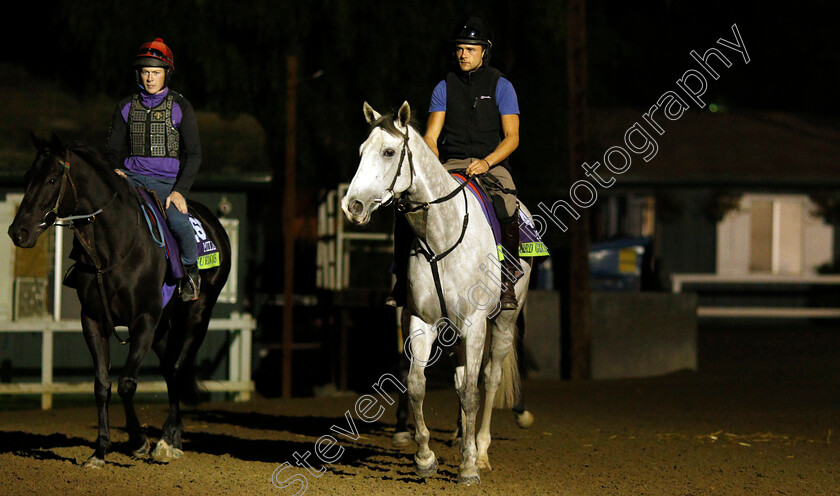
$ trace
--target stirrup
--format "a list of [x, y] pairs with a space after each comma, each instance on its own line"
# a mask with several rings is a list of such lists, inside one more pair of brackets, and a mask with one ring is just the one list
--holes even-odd
[[180, 294], [182, 301], [188, 302], [197, 300], [199, 295], [200, 285], [200, 275], [197, 265], [184, 266], [185, 276], [181, 279], [180, 290]]
[[509, 282], [505, 282], [505, 288], [510, 287], [510, 290], [504, 290], [501, 295], [500, 300], [501, 310], [516, 310], [518, 307], [518, 300], [515, 293], [515, 283]]

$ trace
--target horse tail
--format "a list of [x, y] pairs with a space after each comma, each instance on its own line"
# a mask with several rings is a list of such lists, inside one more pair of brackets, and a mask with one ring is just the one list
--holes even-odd
[[507, 409], [511, 408], [518, 403], [521, 395], [521, 382], [518, 364], [517, 347], [517, 342], [519, 338], [519, 333], [515, 324], [513, 327], [513, 339], [509, 350], [502, 364], [502, 374], [499, 386], [495, 395], [493, 407], [499, 409]]

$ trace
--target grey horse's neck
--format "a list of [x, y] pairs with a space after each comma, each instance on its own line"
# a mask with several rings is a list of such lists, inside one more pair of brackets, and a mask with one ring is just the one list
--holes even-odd
[[[431, 205], [428, 210], [421, 210], [405, 215], [418, 236], [426, 241], [432, 251], [440, 253], [448, 249], [458, 241], [461, 233], [465, 209], [464, 197], [461, 193], [446, 201]], [[410, 146], [414, 156], [415, 177], [413, 185], [408, 191], [410, 198], [413, 202], [430, 202], [448, 195], [457, 187], [456, 183], [418, 133], [411, 131]], [[418, 147], [417, 141], [421, 142]]]

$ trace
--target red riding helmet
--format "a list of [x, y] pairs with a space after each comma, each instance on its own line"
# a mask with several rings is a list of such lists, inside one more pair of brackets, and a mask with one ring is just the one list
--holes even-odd
[[174, 71], [174, 55], [170, 48], [165, 44], [161, 38], [157, 38], [153, 41], [145, 43], [139, 48], [134, 64], [135, 67], [162, 67], [166, 68], [170, 71]]

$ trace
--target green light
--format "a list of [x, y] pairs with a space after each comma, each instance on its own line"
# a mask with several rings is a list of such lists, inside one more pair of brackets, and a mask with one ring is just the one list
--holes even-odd
[[709, 106], [709, 110], [714, 113], [716, 113], [717, 112], [719, 108], [717, 104], [713, 103], [710, 103]]

